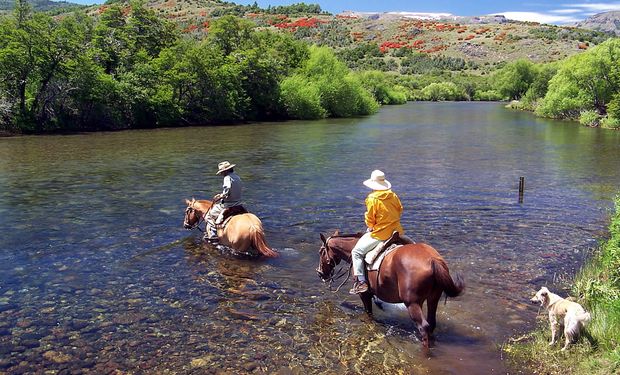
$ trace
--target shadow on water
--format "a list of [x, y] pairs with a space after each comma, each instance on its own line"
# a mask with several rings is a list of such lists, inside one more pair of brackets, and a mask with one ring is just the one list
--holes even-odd
[[[562, 291], [561, 280], [571, 276], [604, 232], [614, 190], [620, 183], [620, 153], [620, 133], [543, 120], [522, 113], [506, 111], [496, 103], [413, 103], [402, 106], [383, 108], [377, 115], [360, 119], [242, 125], [219, 128], [166, 129], [52, 137], [18, 137], [0, 141], [0, 373], [110, 373], [117, 371], [136, 373], [382, 373], [447, 374], [520, 372], [506, 367], [497, 348], [508, 337], [534, 326], [536, 311], [526, 300], [542, 283]], [[367, 317], [357, 296], [349, 296], [347, 284], [337, 293], [330, 292], [315, 274], [320, 233], [363, 231], [365, 189], [361, 183], [375, 167], [385, 171], [406, 208], [401, 222], [409, 235], [438, 249], [453, 270], [463, 273], [467, 285], [466, 294], [439, 306], [435, 346], [428, 357], [421, 349], [414, 326], [403, 310], [382, 311], [375, 308], [374, 320]], [[221, 177], [214, 174], [220, 160], [232, 160], [245, 182], [245, 205], [262, 219], [268, 241], [281, 255], [273, 259], [243, 259], [201, 245], [200, 233], [181, 230], [184, 197], [210, 197], [221, 188]], [[526, 176], [525, 202], [517, 203], [518, 176]]]

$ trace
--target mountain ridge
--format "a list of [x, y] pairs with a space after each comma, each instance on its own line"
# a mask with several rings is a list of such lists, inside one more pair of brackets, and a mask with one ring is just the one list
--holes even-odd
[[579, 23], [574, 26], [583, 28], [615, 34], [616, 36], [620, 36], [620, 11], [610, 11], [596, 14]]

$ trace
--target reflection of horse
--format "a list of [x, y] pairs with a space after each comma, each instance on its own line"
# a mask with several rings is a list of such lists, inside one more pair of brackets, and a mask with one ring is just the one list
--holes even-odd
[[[275, 257], [279, 254], [273, 250], [267, 245], [262, 225], [260, 219], [253, 214], [249, 213], [232, 216], [224, 227], [217, 230], [220, 243], [231, 248], [240, 253], [247, 253], [251, 255], [262, 255], [268, 257]], [[208, 200], [186, 200], [187, 206], [184, 219], [184, 227], [187, 229], [192, 229], [198, 226], [213, 205], [213, 202]]]
[[[404, 303], [411, 318], [416, 324], [422, 338], [422, 342], [425, 347], [429, 347], [429, 338], [436, 325], [436, 311], [442, 292], [451, 297], [455, 297], [461, 294], [464, 289], [464, 283], [459, 274], [453, 279], [450, 275], [448, 267], [446, 263], [436, 250], [427, 244], [418, 243], [403, 245], [386, 255], [378, 271], [368, 271], [369, 291], [360, 295], [367, 313], [372, 314], [372, 294], [376, 295], [380, 299], [389, 303]], [[322, 245], [319, 251], [319, 266], [316, 270], [320, 278], [325, 281], [333, 279], [334, 268], [342, 261], [351, 262], [351, 251], [361, 235], [341, 235], [337, 232], [327, 239], [321, 234]], [[427, 320], [423, 318], [422, 305], [427, 300]]]

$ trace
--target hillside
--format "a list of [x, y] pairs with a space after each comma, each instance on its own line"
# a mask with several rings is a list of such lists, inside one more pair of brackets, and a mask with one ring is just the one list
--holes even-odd
[[[245, 6], [218, 0], [147, 0], [146, 5], [159, 15], [177, 24], [182, 33], [191, 38], [200, 39], [204, 37], [212, 20], [225, 15], [234, 15], [253, 21], [260, 28], [289, 33], [298, 39], [335, 48], [343, 59], [354, 69], [374, 69], [407, 73], [426, 73], [419, 69], [419, 59], [425, 60], [424, 65], [433, 70], [470, 71], [475, 74], [484, 74], [509, 61], [525, 58], [537, 63], [555, 61], [580, 52], [607, 39], [610, 34], [574, 27], [567, 27], [512, 21], [500, 16], [462, 17], [447, 14], [431, 15], [400, 12], [378, 13], [345, 12], [335, 16], [322, 11], [317, 4], [298, 4], [262, 9], [256, 6]], [[96, 16], [115, 3], [129, 8], [128, 1], [110, 0], [105, 4], [91, 6], [87, 11], [92, 15]], [[58, 3], [45, 0], [31, 0], [36, 8], [40, 10], [69, 3]], [[0, 0], [0, 4], [6, 5], [14, 0]]]
[[[63, 1], [37, 0], [26, 0], [32, 7], [36, 11], [68, 11], [80, 8], [85, 8], [85, 6], [69, 2]], [[0, 0], [0, 14], [9, 12], [13, 10], [15, 5], [15, 0]]]
[[578, 27], [610, 33], [620, 36], [620, 11], [614, 11], [610, 12], [606, 12], [597, 14], [576, 25]]
[[[471, 69], [486, 72], [505, 62], [523, 58], [538, 62], [556, 61], [584, 50], [607, 39], [609, 35], [600, 32], [573, 27], [564, 27], [506, 20], [503, 16], [463, 17], [448, 15], [444, 18], [434, 19], [413, 18], [409, 13], [363, 13], [349, 12], [333, 15], [320, 11], [320, 7], [297, 9], [293, 6], [263, 9], [215, 0], [150, 0], [146, 4], [160, 15], [176, 23], [184, 34], [198, 39], [204, 37], [212, 20], [223, 15], [231, 14], [251, 20], [261, 28], [291, 33], [298, 39], [335, 48], [345, 54], [352, 52], [358, 56], [352, 67], [369, 68], [407, 72], [400, 62], [412, 52], [422, 52], [429, 58], [452, 59], [448, 64], [455, 70]], [[109, 5], [92, 7], [92, 13], [102, 13]], [[378, 46], [380, 53], [372, 49], [374, 45]]]

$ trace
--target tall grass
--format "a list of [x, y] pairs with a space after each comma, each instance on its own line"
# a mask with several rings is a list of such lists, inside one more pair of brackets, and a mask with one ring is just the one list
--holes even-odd
[[592, 320], [586, 329], [583, 339], [566, 351], [561, 353], [558, 346], [548, 347], [550, 333], [546, 316], [534, 333], [526, 336], [527, 340], [514, 340], [505, 346], [504, 350], [512, 360], [518, 363], [528, 362], [533, 372], [545, 374], [620, 374], [620, 195], [615, 198], [615, 210], [609, 226], [610, 238], [601, 245], [576, 276], [574, 281], [573, 292], [592, 316]]

